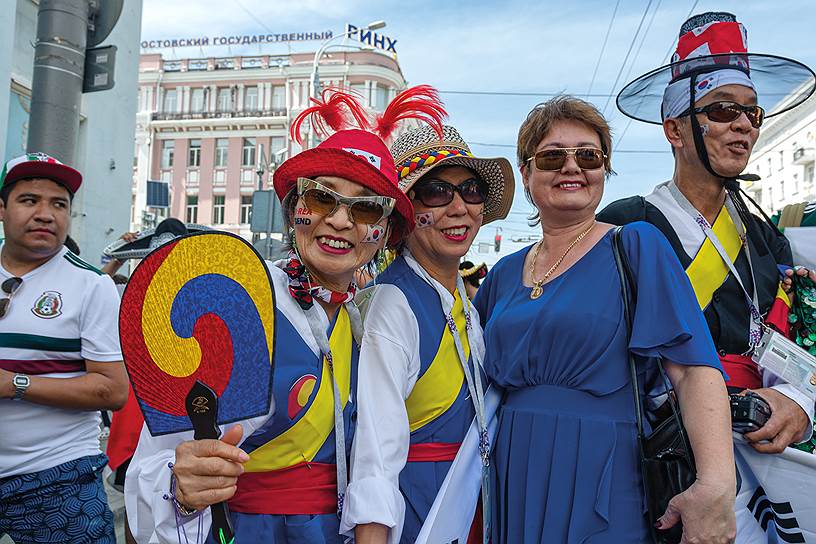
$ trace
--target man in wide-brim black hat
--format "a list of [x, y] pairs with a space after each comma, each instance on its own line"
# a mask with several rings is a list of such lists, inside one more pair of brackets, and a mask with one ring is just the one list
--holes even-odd
[[803, 103], [815, 91], [816, 77], [810, 68], [792, 59], [747, 52], [745, 27], [730, 13], [707, 13], [692, 17], [683, 24], [672, 63], [645, 74], [623, 88], [616, 101], [621, 112], [635, 119], [661, 125], [675, 157], [674, 178], [657, 186], [649, 196], [622, 199], [607, 206], [597, 218], [617, 225], [644, 219], [658, 227], [668, 239], [687, 271], [715, 342], [732, 393], [751, 389], [771, 404], [772, 418], [759, 430], [744, 435], [758, 452], [779, 453], [792, 443], [811, 438], [814, 400], [756, 365], [750, 357], [766, 324], [786, 334], [793, 259], [788, 241], [767, 218], [763, 220], [749, 212], [738, 180], [757, 180], [756, 176], [743, 175], [764, 119], [787, 111]]

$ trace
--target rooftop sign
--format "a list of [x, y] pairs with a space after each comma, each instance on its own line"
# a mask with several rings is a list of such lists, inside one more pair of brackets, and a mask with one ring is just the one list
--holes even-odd
[[233, 36], [191, 37], [156, 40], [146, 40], [141, 42], [141, 49], [147, 49], [186, 47], [220, 46], [229, 45], [252, 45], [268, 43], [279, 43], [297, 41], [320, 41], [330, 39], [334, 33], [330, 30], [319, 32], [305, 32], [276, 34], [239, 35]]

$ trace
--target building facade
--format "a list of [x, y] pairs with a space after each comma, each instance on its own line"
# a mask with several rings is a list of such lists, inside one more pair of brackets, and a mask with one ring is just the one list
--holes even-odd
[[746, 172], [759, 175], [761, 180], [746, 187], [746, 191], [770, 214], [789, 204], [816, 200], [816, 96], [811, 96], [804, 104], [790, 111], [766, 120], [762, 127], [760, 137], [755, 146]]
[[[117, 49], [114, 79], [116, 84], [112, 89], [83, 95], [76, 158], [72, 165], [83, 173], [84, 182], [72, 205], [72, 224], [70, 234], [80, 245], [82, 258], [97, 266], [101, 262], [102, 250], [128, 229], [131, 201], [133, 138], [135, 128], [136, 96], [142, 12], [142, 0], [126, 1], [119, 19], [111, 33], [101, 45], [115, 45]], [[0, 36], [0, 81], [4, 82], [0, 95], [0, 146], [4, 161], [26, 152], [39, 0], [4, 0], [0, 13], [0, 27], [5, 30]], [[48, 149], [37, 150], [49, 153]]]
[[[290, 123], [309, 103], [314, 53], [294, 53], [287, 55], [269, 55], [167, 60], [160, 54], [142, 54], [139, 69], [139, 91], [133, 181], [131, 222], [134, 231], [151, 226], [168, 216], [225, 230], [249, 238], [252, 195], [256, 189], [271, 189], [271, 174], [278, 165], [302, 149], [289, 135]], [[389, 55], [372, 51], [329, 51], [319, 62], [320, 86], [347, 86], [359, 93], [368, 107], [381, 111], [406, 84], [397, 61]], [[259, 164], [267, 166], [259, 177]]]

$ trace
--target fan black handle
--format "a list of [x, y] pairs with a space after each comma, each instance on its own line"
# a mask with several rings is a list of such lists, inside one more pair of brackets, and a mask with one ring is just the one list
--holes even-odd
[[[218, 439], [220, 435], [220, 430], [217, 424], [218, 398], [212, 389], [200, 381], [196, 381], [186, 398], [185, 405], [188, 414], [193, 426], [195, 440], [210, 439]], [[220, 502], [210, 506], [212, 516], [211, 531], [215, 544], [234, 544], [234, 530], [231, 523], [227, 502]]]

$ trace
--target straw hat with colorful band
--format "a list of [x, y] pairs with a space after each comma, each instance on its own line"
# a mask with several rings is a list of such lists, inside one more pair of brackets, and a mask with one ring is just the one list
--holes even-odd
[[488, 195], [485, 203], [483, 224], [506, 217], [511, 207], [514, 193], [514, 181], [513, 168], [506, 158], [475, 158], [464, 140], [453, 126], [444, 125], [442, 140], [430, 127], [423, 127], [405, 132], [391, 145], [391, 151], [400, 178], [399, 187], [407, 193], [417, 180], [439, 165], [457, 165], [467, 167], [479, 175], [488, 185]]
[[459, 272], [462, 278], [468, 278], [475, 275], [476, 278], [480, 280], [486, 277], [487, 273], [487, 267], [486, 263], [482, 263], [479, 265], [474, 265], [470, 261], [466, 261], [461, 263]]
[[[765, 118], [778, 115], [803, 103], [816, 90], [816, 74], [808, 67], [798, 61], [773, 55], [751, 53], [747, 51], [747, 30], [731, 13], [709, 12], [691, 17], [682, 25], [677, 47], [671, 63], [656, 69], [627, 84], [617, 96], [617, 105], [621, 112], [632, 118], [654, 124], [662, 124], [665, 112], [669, 116], [683, 109], [680, 101], [688, 100], [689, 106], [719, 86], [737, 83], [753, 88], [757, 95], [758, 104], [765, 110]], [[694, 96], [692, 100], [690, 82], [694, 80]]]
[[402, 164], [397, 165], [399, 178], [402, 180], [413, 172], [418, 168], [431, 165], [435, 162], [442, 159], [455, 156], [459, 156], [472, 157], [473, 155], [466, 151], [451, 149], [453, 150], [447, 150], [431, 151], [404, 161]]
[[37, 152], [20, 156], [7, 161], [0, 176], [0, 189], [7, 185], [23, 179], [42, 178], [51, 180], [64, 186], [70, 193], [75, 194], [82, 183], [82, 175], [76, 170], [66, 165], [54, 158], [46, 154]]
[[387, 245], [392, 246], [408, 235], [414, 229], [414, 216], [412, 204], [399, 186], [397, 174], [392, 157], [384, 140], [389, 138], [399, 120], [416, 119], [429, 123], [428, 130], [442, 132], [442, 120], [446, 115], [435, 89], [428, 86], [418, 86], [407, 89], [396, 96], [382, 114], [373, 119], [362, 107], [357, 96], [344, 90], [332, 88], [325, 90], [321, 101], [312, 99], [314, 105], [301, 113], [292, 124], [292, 138], [301, 143], [300, 127], [306, 119], [325, 137], [330, 129], [336, 131], [316, 147], [301, 152], [283, 163], [274, 173], [274, 188], [281, 201], [296, 185], [299, 177], [337, 176], [353, 181], [373, 191], [378, 195], [395, 198], [395, 213], [402, 217], [405, 227], [391, 232]]

